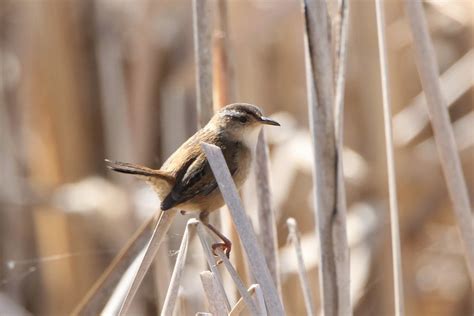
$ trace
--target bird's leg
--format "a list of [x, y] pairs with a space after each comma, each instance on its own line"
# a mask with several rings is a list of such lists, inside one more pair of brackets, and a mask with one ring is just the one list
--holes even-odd
[[220, 238], [223, 242], [215, 243], [211, 245], [213, 252], [213, 254], [216, 256], [215, 250], [218, 248], [222, 248], [227, 257], [229, 259], [232, 246], [232, 242], [212, 225], [209, 222], [209, 212], [205, 211], [204, 211], [200, 213], [199, 218], [202, 223], [211, 230], [214, 234]]

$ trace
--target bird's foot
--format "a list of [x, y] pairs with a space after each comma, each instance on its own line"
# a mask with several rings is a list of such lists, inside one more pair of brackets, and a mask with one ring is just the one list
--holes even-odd
[[218, 255], [216, 252], [217, 249], [219, 249], [223, 251], [227, 258], [230, 258], [230, 254], [232, 246], [232, 244], [229, 240], [228, 242], [221, 242], [212, 244], [212, 251], [214, 256], [218, 257]]
[[[221, 242], [212, 244], [212, 252], [215, 257], [218, 257], [218, 254], [216, 252], [217, 249], [220, 249], [225, 254], [228, 259], [230, 258], [230, 254], [232, 246], [232, 244], [228, 239], [227, 241], [229, 242]], [[219, 265], [224, 261], [220, 259], [219, 259], [216, 264]]]

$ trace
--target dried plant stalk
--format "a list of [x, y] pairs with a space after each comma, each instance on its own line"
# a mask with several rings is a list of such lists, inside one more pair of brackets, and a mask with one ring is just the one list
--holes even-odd
[[274, 283], [264, 257], [253, 228], [244, 210], [236, 187], [233, 181], [220, 148], [211, 144], [202, 143], [202, 147], [206, 155], [225, 201], [228, 207], [248, 258], [249, 266], [253, 276], [260, 285], [264, 296], [267, 309], [270, 315], [284, 315], [284, 310]]
[[[426, 97], [423, 90], [401, 111], [396, 114], [393, 121], [394, 129], [394, 141], [397, 146], [405, 146], [415, 139], [423, 130], [430, 121], [425, 109], [426, 105]], [[471, 70], [474, 60], [474, 50], [471, 49], [462, 57], [456, 61], [453, 65], [440, 76], [440, 86], [446, 101], [445, 105], [450, 107], [468, 91], [474, 86], [474, 77]]]
[[[217, 266], [213, 255], [209, 245], [208, 244], [205, 236], [206, 234], [203, 225], [197, 225], [197, 232], [202, 246], [208, 263], [210, 269], [214, 276], [217, 281], [217, 284], [219, 288], [220, 292], [225, 294], [225, 290], [223, 284], [222, 278], [217, 268]], [[231, 307], [229, 302], [226, 295], [225, 295], [225, 299], [227, 311], [230, 311]]]
[[471, 281], [474, 285], [474, 227], [471, 207], [464, 177], [447, 109], [445, 100], [441, 92], [439, 77], [439, 72], [432, 43], [428, 31], [427, 25], [423, 11], [422, 5], [421, 1], [405, 0], [406, 13], [409, 21], [414, 39], [413, 43], [414, 45], [416, 62], [418, 71], [427, 101], [428, 109], [439, 154], [442, 167], [456, 216], [461, 237], [465, 251], [466, 263], [470, 272], [471, 277]]
[[216, 252], [220, 259], [223, 263], [234, 282], [242, 298], [250, 311], [252, 315], [263, 315], [267, 313], [260, 311], [257, 307], [249, 294], [237, 272], [221, 249], [217, 249]]
[[234, 66], [232, 62], [232, 52], [230, 42], [228, 29], [227, 0], [216, 0], [216, 9], [215, 30], [213, 38], [213, 54], [214, 70], [213, 74], [214, 84], [214, 109], [217, 110], [228, 104], [236, 101], [236, 86], [235, 81]]
[[198, 119], [200, 126], [206, 125], [213, 115], [212, 71], [211, 36], [212, 25], [210, 5], [208, 0], [193, 0], [193, 21], [194, 47], [196, 67], [196, 84], [197, 106]]
[[404, 315], [403, 284], [402, 265], [400, 245], [400, 236], [397, 194], [395, 165], [393, 148], [392, 119], [390, 97], [386, 40], [385, 35], [386, 34], [385, 27], [384, 6], [382, 0], [376, 0], [376, 8], [377, 30], [378, 37], [382, 91], [384, 116], [385, 136], [388, 176], [390, 216], [391, 232], [392, 253], [394, 280], [395, 314], [399, 316]]
[[345, 85], [346, 63], [347, 56], [349, 15], [349, 5], [348, 0], [339, 0], [338, 11], [338, 20], [337, 31], [334, 37], [336, 48], [335, 73], [335, 105], [334, 109], [335, 131], [335, 135], [337, 162], [337, 177], [336, 181], [337, 193], [336, 206], [338, 211], [336, 215], [336, 223], [334, 227], [335, 233], [334, 247], [338, 249], [337, 251], [338, 255], [337, 259], [339, 263], [336, 268], [339, 293], [338, 297], [340, 309], [339, 314], [344, 315], [352, 315], [350, 291], [350, 258], [347, 234], [347, 228], [346, 219], [347, 215], [346, 194], [344, 178], [343, 152], [344, 148], [343, 144], [344, 126], [344, 105]]
[[159, 218], [157, 214], [151, 218], [139, 228], [122, 249], [116, 256], [108, 267], [81, 301], [72, 313], [74, 315], [92, 315], [99, 314], [110, 297], [123, 275], [131, 264], [144, 248], [151, 236], [153, 229]]
[[278, 254], [277, 233], [275, 215], [271, 205], [270, 183], [269, 178], [268, 153], [268, 148], [263, 129], [259, 134], [256, 151], [256, 175], [256, 183], [258, 203], [258, 215], [260, 231], [260, 236], [265, 258], [271, 274], [281, 298], [281, 286], [278, 262]]
[[[250, 295], [255, 294], [256, 300], [257, 301], [259, 310], [265, 312], [265, 315], [267, 315], [265, 309], [265, 304], [262, 292], [260, 286], [257, 284], [252, 284], [250, 288], [247, 291]], [[246, 306], [244, 301], [241, 297], [234, 306], [229, 314], [229, 316], [237, 316], [241, 314], [245, 309]]]
[[315, 213], [321, 258], [319, 268], [322, 308], [324, 315], [343, 315], [345, 311], [350, 310], [350, 292], [348, 275], [339, 275], [349, 272], [349, 263], [347, 253], [347, 239], [344, 222], [345, 214], [338, 208], [337, 169], [337, 157], [334, 122], [333, 101], [333, 74], [328, 25], [328, 15], [325, 0], [304, 0], [303, 7], [305, 22], [305, 54], [310, 128], [312, 133], [314, 161], [313, 176], [314, 181]]
[[194, 219], [190, 219], [187, 223], [185, 231], [183, 235], [182, 240], [171, 278], [166, 296], [164, 301], [163, 308], [160, 314], [165, 316], [172, 315], [175, 307], [176, 301], [178, 294], [179, 286], [184, 269], [187, 255], [190, 238], [189, 230], [191, 225], [192, 225], [197, 221]]
[[213, 315], [220, 316], [224, 316], [228, 314], [226, 307], [226, 301], [225, 294], [221, 292], [213, 273], [210, 271], [205, 271], [200, 274], [201, 280], [203, 287], [209, 306], [210, 311]]
[[287, 224], [289, 231], [288, 239], [294, 247], [298, 263], [298, 273], [301, 284], [302, 289], [307, 313], [310, 316], [316, 315], [311, 290], [309, 283], [309, 280], [304, 263], [303, 257], [303, 253], [301, 245], [299, 232], [297, 226], [297, 224], [294, 218], [287, 219]]
[[119, 315], [126, 315], [129, 308], [136, 293], [152, 262], [171, 225], [172, 222], [177, 213], [177, 210], [161, 211], [159, 219], [156, 223], [150, 238], [145, 248], [145, 253], [137, 271], [136, 272], [131, 284], [120, 309]]

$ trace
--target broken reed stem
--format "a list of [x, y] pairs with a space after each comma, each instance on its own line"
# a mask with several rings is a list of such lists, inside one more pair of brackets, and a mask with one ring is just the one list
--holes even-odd
[[136, 272], [125, 298], [119, 311], [119, 315], [126, 315], [127, 312], [139, 287], [152, 263], [158, 250], [166, 235], [177, 212], [176, 210], [169, 210], [165, 212], [161, 211], [159, 219], [156, 224], [149, 240], [145, 248], [145, 252], [138, 269]]
[[[257, 284], [252, 284], [248, 290], [247, 291], [250, 295], [255, 294], [255, 298], [258, 304], [258, 307], [260, 311], [264, 311], [266, 316], [265, 304], [262, 292], [261, 291], [261, 287]], [[228, 316], [236, 316], [240, 315], [244, 311], [246, 306], [244, 301], [241, 297], [234, 306]]]
[[404, 315], [403, 283], [402, 264], [400, 245], [400, 240], [399, 215], [397, 198], [396, 177], [395, 165], [393, 148], [392, 121], [388, 67], [387, 54], [384, 9], [383, 0], [376, 0], [376, 14], [380, 64], [381, 82], [383, 101], [385, 136], [388, 176], [390, 214], [392, 253], [394, 281], [395, 314], [398, 316]]
[[414, 40], [413, 42], [417, 67], [421, 82], [427, 101], [428, 110], [432, 124], [434, 136], [447, 186], [452, 202], [465, 252], [466, 263], [471, 276], [471, 283], [474, 284], [474, 229], [472, 213], [469, 197], [454, 136], [445, 100], [442, 94], [439, 79], [439, 72], [433, 46], [429, 36], [428, 29], [423, 10], [421, 1], [405, 0], [405, 7]]
[[258, 309], [248, 292], [243, 283], [240, 277], [226, 256], [221, 249], [216, 249], [216, 253], [225, 266], [229, 274], [233, 280], [242, 298], [247, 306], [249, 310], [252, 315], [265, 315], [266, 313]]
[[178, 294], [179, 287], [182, 275], [183, 274], [186, 260], [190, 238], [190, 226], [197, 220], [193, 219], [189, 219], [187, 223], [182, 239], [178, 254], [173, 271], [162, 309], [161, 315], [165, 316], [172, 315], [175, 307], [176, 301]]
[[320, 258], [319, 273], [322, 308], [323, 314], [328, 316], [337, 315], [342, 315], [350, 309], [350, 291], [349, 286], [347, 249], [342, 246], [347, 244], [346, 230], [343, 224], [345, 214], [338, 208], [337, 167], [337, 152], [335, 135], [333, 86], [334, 81], [328, 25], [329, 25], [327, 8], [325, 0], [303, 0], [303, 9], [305, 25], [304, 41], [305, 45], [305, 61], [307, 81], [309, 120], [313, 144], [314, 165], [313, 172], [315, 206], [314, 211], [317, 224], [316, 231], [320, 249]]
[[298, 274], [302, 288], [305, 305], [306, 307], [307, 315], [311, 316], [316, 315], [315, 309], [312, 297], [311, 289], [309, 284], [309, 280], [304, 263], [302, 247], [300, 241], [300, 235], [297, 226], [297, 224], [294, 218], [287, 218], [287, 224], [289, 232], [288, 239], [291, 243], [294, 246], [298, 264]]
[[210, 311], [212, 315], [221, 316], [225, 316], [229, 314], [226, 308], [226, 301], [225, 294], [221, 292], [217, 283], [218, 283], [214, 275], [211, 271], [204, 271], [200, 273], [201, 282], [208, 302]]
[[205, 126], [211, 118], [213, 114], [212, 59], [211, 43], [212, 35], [212, 21], [211, 8], [209, 0], [193, 0], [193, 24], [194, 46], [196, 69], [196, 88], [197, 104], [198, 122], [200, 127]]
[[336, 268], [339, 296], [338, 295], [340, 309], [338, 314], [345, 315], [352, 315], [352, 310], [350, 292], [350, 256], [347, 235], [347, 226], [346, 222], [347, 212], [343, 157], [344, 113], [345, 79], [346, 71], [347, 48], [348, 44], [349, 6], [348, 0], [338, 0], [338, 20], [337, 31], [334, 37], [336, 48], [335, 75], [335, 104], [334, 109], [335, 135], [337, 162], [337, 177], [336, 182], [337, 192], [336, 207], [338, 211], [334, 228], [334, 246], [337, 250], [337, 259], [339, 263]]
[[268, 148], [263, 128], [259, 134], [256, 151], [256, 162], [255, 166], [256, 186], [258, 205], [258, 218], [260, 237], [265, 257], [267, 264], [280, 296], [281, 298], [281, 285], [279, 271], [278, 254], [277, 233], [275, 216], [274, 211], [271, 205], [271, 200], [268, 158]]
[[232, 216], [233, 220], [246, 253], [250, 269], [255, 280], [260, 284], [265, 300], [267, 310], [270, 315], [284, 315], [284, 310], [277, 291], [256, 236], [256, 235], [242, 205], [237, 189], [229, 171], [220, 147], [209, 144], [203, 143], [201, 145], [205, 153], [218, 184], [220, 190]]
[[120, 280], [131, 264], [144, 248], [151, 236], [153, 229], [159, 218], [159, 214], [152, 217], [140, 227], [128, 241], [126, 245], [122, 249], [116, 256], [104, 272], [98, 279], [77, 306], [72, 313], [72, 315], [95, 315], [100, 313], [111, 296]]
[[[212, 277], [215, 282], [206, 278], [202, 279], [203, 285], [207, 291], [218, 291], [221, 306], [214, 306], [212, 309], [224, 311], [225, 315], [230, 309], [219, 273], [216, 268], [215, 260], [206, 239], [203, 227], [199, 221], [195, 219], [190, 219], [187, 224], [186, 229], [181, 244], [173, 273], [165, 301], [164, 307], [161, 314], [165, 316], [173, 314], [176, 300], [187, 254], [190, 236], [190, 230], [197, 226], [197, 231], [210, 268], [213, 270]], [[233, 280], [242, 297], [253, 315], [266, 315], [265, 310], [259, 310], [250, 296], [238, 274], [222, 250], [218, 249], [216, 252], [224, 264], [229, 274]], [[214, 298], [210, 297], [210, 301], [214, 302]]]

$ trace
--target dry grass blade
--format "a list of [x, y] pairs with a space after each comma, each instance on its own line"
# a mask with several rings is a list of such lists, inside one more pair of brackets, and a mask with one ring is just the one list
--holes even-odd
[[414, 45], [416, 62], [422, 85], [426, 95], [428, 108], [439, 155], [447, 185], [453, 205], [465, 251], [466, 262], [471, 275], [471, 283], [474, 283], [474, 228], [471, 207], [464, 177], [447, 109], [445, 100], [442, 94], [438, 75], [439, 75], [434, 49], [429, 36], [427, 25], [423, 11], [422, 4], [420, 1], [405, 0], [406, 11], [414, 39]]
[[175, 210], [168, 210], [168, 211], [160, 213], [160, 217], [154, 228], [150, 238], [145, 248], [145, 252], [142, 260], [129, 288], [127, 295], [126, 295], [119, 312], [119, 315], [125, 315], [127, 312], [139, 287], [145, 276], [163, 240], [173, 220], [177, 213]]
[[278, 256], [277, 233], [275, 215], [271, 205], [271, 200], [269, 176], [268, 155], [268, 148], [265, 137], [264, 131], [262, 130], [259, 135], [256, 151], [256, 183], [258, 202], [258, 215], [260, 231], [260, 236], [265, 258], [271, 274], [280, 295], [281, 297], [281, 286], [278, 262]]
[[182, 275], [183, 274], [186, 260], [190, 238], [190, 234], [189, 230], [191, 225], [195, 225], [196, 219], [190, 219], [187, 223], [185, 231], [183, 235], [182, 240], [171, 279], [166, 296], [164, 301], [163, 308], [160, 315], [172, 315], [175, 307], [176, 301], [178, 294], [179, 287]]
[[226, 308], [226, 299], [225, 294], [221, 292], [217, 281], [214, 276], [214, 274], [210, 271], [203, 271], [200, 275], [203, 287], [209, 306], [210, 311], [213, 315], [220, 316], [224, 316], [228, 314], [228, 310]]
[[146, 245], [150, 238], [154, 227], [158, 220], [159, 216], [157, 215], [151, 218], [138, 229], [108, 267], [81, 301], [72, 313], [74, 315], [92, 315], [100, 313], [115, 289], [120, 280], [126, 271], [135, 259], [140, 253]]
[[305, 61], [307, 82], [309, 117], [313, 143], [314, 166], [313, 170], [315, 207], [314, 208], [317, 225], [318, 238], [321, 251], [321, 263], [319, 268], [322, 308], [324, 315], [338, 315], [350, 310], [350, 292], [347, 277], [338, 274], [348, 270], [348, 260], [336, 260], [336, 258], [347, 258], [347, 248], [343, 249], [340, 245], [347, 244], [347, 237], [341, 221], [345, 214], [337, 214], [341, 211], [338, 207], [337, 198], [338, 193], [337, 184], [337, 159], [334, 121], [333, 74], [330, 41], [329, 43], [328, 16], [326, 2], [322, 0], [304, 0], [303, 9], [305, 21]]
[[298, 273], [300, 280], [303, 292], [304, 299], [308, 316], [316, 315], [310, 286], [309, 281], [304, 263], [303, 257], [303, 253], [300, 241], [300, 237], [296, 222], [294, 218], [287, 219], [287, 224], [289, 231], [288, 240], [293, 244], [298, 263]]
[[399, 316], [404, 314], [403, 285], [402, 265], [400, 245], [400, 232], [398, 218], [398, 208], [395, 166], [393, 149], [392, 120], [390, 99], [387, 51], [385, 33], [386, 35], [385, 27], [384, 8], [382, 0], [376, 0], [376, 8], [377, 30], [379, 46], [380, 66], [383, 102], [385, 134], [386, 149], [388, 176], [390, 214], [392, 253], [394, 280], [395, 314]]
[[203, 126], [209, 121], [213, 114], [212, 69], [212, 64], [211, 43], [212, 35], [211, 31], [212, 27], [211, 18], [210, 5], [208, 0], [193, 0], [193, 19], [194, 45], [196, 69], [196, 85], [197, 101], [198, 119], [201, 127]]
[[279, 298], [278, 293], [272, 278], [256, 236], [252, 226], [244, 210], [237, 190], [231, 176], [222, 153], [219, 147], [212, 145], [203, 143], [202, 147], [206, 155], [225, 201], [229, 209], [247, 255], [251, 272], [253, 276], [260, 285], [264, 296], [267, 309], [270, 315], [284, 315], [284, 310], [282, 304]]
[[237, 272], [221, 249], [217, 249], [216, 252], [220, 259], [222, 261], [233, 280], [243, 300], [247, 306], [250, 311], [251, 315], [266, 315], [265, 310], [261, 311], [257, 307], [249, 294]]

